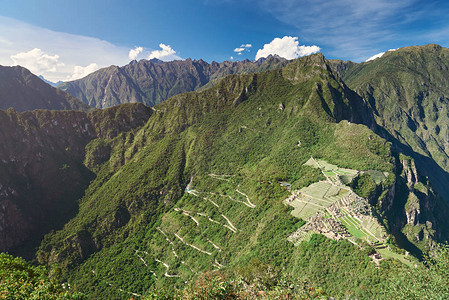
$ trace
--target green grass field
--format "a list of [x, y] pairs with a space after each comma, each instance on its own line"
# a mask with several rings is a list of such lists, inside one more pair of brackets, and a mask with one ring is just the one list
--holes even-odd
[[[352, 181], [352, 180], [359, 172], [356, 170], [340, 168], [336, 165], [331, 164], [323, 160], [310, 158], [305, 164], [306, 165], [321, 169], [324, 175], [334, 182], [336, 182], [338, 178], [343, 184], [347, 184]], [[384, 174], [380, 172], [382, 175]], [[376, 172], [378, 171], [373, 171]]]
[[362, 239], [366, 239], [367, 235], [366, 233], [361, 230], [357, 223], [358, 223], [357, 220], [353, 219], [347, 215], [343, 217], [338, 220], [343, 224], [350, 234], [357, 238]]
[[384, 249], [377, 249], [378, 252], [385, 258], [389, 258], [396, 259], [402, 262], [410, 267], [414, 267], [414, 263], [412, 261], [405, 257], [405, 255], [399, 254], [392, 251], [387, 248], [382, 248]]
[[373, 180], [374, 180], [376, 184], [379, 184], [385, 180], [388, 175], [387, 171], [386, 174], [382, 172], [374, 170], [369, 170], [367, 171], [363, 171], [363, 173], [369, 174]]

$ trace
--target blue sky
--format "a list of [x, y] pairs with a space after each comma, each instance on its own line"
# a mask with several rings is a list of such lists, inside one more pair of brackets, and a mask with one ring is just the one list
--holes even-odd
[[50, 1], [46, 0], [16, 0], [12, 1], [0, 1], [0, 64], [5, 65], [21, 64], [53, 81], [79, 78], [96, 69], [113, 64], [124, 65], [134, 57], [138, 59], [153, 57], [165, 60], [190, 58], [210, 61], [253, 59], [273, 53], [292, 58], [320, 51], [327, 57], [361, 62], [380, 52], [405, 46], [432, 43], [449, 46], [449, 1], [387, 0], [333, 0], [199, 0], [129, 1], [107, 0]]

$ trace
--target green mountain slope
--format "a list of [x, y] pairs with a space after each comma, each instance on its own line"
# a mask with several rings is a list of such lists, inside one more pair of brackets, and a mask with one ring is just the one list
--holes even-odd
[[69, 94], [47, 84], [39, 78], [26, 69], [20, 66], [10, 67], [0, 66], [0, 109], [7, 109], [11, 107], [20, 112], [38, 109], [63, 110], [79, 110], [86, 111], [90, 107]]
[[134, 103], [139, 102], [151, 106], [159, 103], [172, 96], [185, 92], [193, 91], [207, 84], [212, 85], [219, 79], [230, 74], [254, 73], [270, 69], [280, 68], [286, 64], [286, 60], [276, 56], [252, 62], [248, 60], [236, 62], [227, 61], [220, 63], [213, 62], [210, 64], [202, 60], [193, 60], [189, 59], [182, 61], [163, 62], [158, 59], [134, 61], [127, 65], [122, 67], [113, 66], [99, 70], [81, 79], [61, 84], [59, 88], [67, 92], [93, 107], [104, 108], [128, 102]]
[[[220, 269], [243, 273], [242, 268], [256, 264], [256, 260], [324, 288], [334, 297], [374, 298], [378, 289], [385, 288], [385, 280], [405, 267], [400, 263], [383, 260], [381, 270], [368, 256], [377, 247], [389, 250], [382, 252], [384, 257], [396, 257], [409, 262], [410, 258], [395, 252], [394, 240], [417, 255], [438, 240], [445, 240], [447, 236], [445, 216], [446, 210], [425, 179], [420, 177], [411, 159], [391, 152], [391, 145], [360, 122], [375, 128], [373, 114], [368, 103], [350, 89], [336, 76], [323, 56], [319, 54], [297, 60], [282, 69], [255, 74], [226, 77], [210, 89], [178, 95], [156, 106], [145, 125], [138, 129], [107, 138], [99, 137], [90, 141], [86, 148], [84, 163], [95, 176], [79, 203], [79, 211], [61, 230], [46, 235], [37, 254], [38, 261], [48, 265], [93, 298], [120, 298], [143, 295], [152, 288], [182, 288], [186, 282], [207, 270]], [[365, 203], [365, 211], [360, 213], [385, 230], [384, 246], [355, 239], [335, 241], [316, 237], [296, 247], [288, 238], [303, 225], [305, 221], [291, 215], [292, 208], [283, 202], [292, 194], [281, 183], [286, 181], [294, 192], [319, 181], [326, 181], [330, 187], [339, 184], [328, 178], [329, 174], [306, 164], [312, 157], [343, 168], [354, 169], [357, 175], [344, 189], [351, 189], [364, 198], [351, 203]], [[358, 235], [347, 222], [331, 216], [351, 238]], [[348, 222], [359, 217], [348, 211], [355, 209], [349, 204], [338, 210]], [[405, 226], [419, 238], [405, 236], [401, 231]], [[360, 222], [366, 236], [372, 231]]]

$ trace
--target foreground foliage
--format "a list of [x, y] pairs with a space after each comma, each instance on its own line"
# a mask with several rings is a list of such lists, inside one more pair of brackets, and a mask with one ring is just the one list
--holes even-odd
[[[316, 262], [318, 255], [312, 259], [308, 274], [292, 276], [288, 271], [254, 259], [245, 267], [224, 271], [212, 271], [200, 274], [197, 278], [182, 288], [173, 290], [165, 288], [151, 289], [147, 291], [142, 295], [123, 295], [118, 299], [142, 299], [146, 300], [165, 299], [201, 299], [205, 300], [220, 299], [321, 299], [330, 297], [341, 298], [376, 299], [445, 299], [449, 297], [449, 248], [441, 246], [423, 263], [410, 268], [393, 261], [384, 261], [379, 268], [374, 268], [374, 263], [368, 261], [366, 266], [370, 273], [363, 279], [365, 275], [358, 273], [357, 269], [349, 265], [347, 270], [340, 268], [348, 261], [343, 253], [339, 252], [340, 257], [343, 257], [341, 265], [334, 267], [339, 269], [326, 268], [324, 263], [322, 269], [316, 268]], [[32, 266], [21, 259], [2, 253], [0, 257], [0, 299], [86, 299], [83, 295], [61, 286], [50, 279], [45, 268]], [[370, 289], [372, 294], [368, 295], [360, 290], [355, 293], [326, 293], [326, 287], [332, 289], [327, 281], [339, 282], [345, 290], [358, 290], [344, 285], [350, 282], [357, 282], [356, 277], [360, 277], [359, 282], [359, 289]], [[324, 247], [326, 243], [334, 243], [322, 237], [315, 235], [311, 241], [303, 244], [311, 252], [318, 246]], [[315, 276], [324, 276], [321, 280], [323, 289], [315, 287], [309, 282], [321, 282]], [[311, 257], [304, 253], [304, 261]], [[327, 264], [334, 265], [332, 258]], [[323, 253], [328, 258], [329, 254]], [[372, 282], [365, 281], [369, 278]], [[385, 274], [379, 278], [379, 274]]]
[[68, 287], [63, 288], [62, 285], [49, 278], [47, 271], [44, 267], [40, 266], [36, 267], [31, 265], [20, 258], [11, 256], [4, 253], [0, 253], [0, 299], [53, 299], [57, 300], [74, 299], [87, 299], [83, 294], [75, 292]]

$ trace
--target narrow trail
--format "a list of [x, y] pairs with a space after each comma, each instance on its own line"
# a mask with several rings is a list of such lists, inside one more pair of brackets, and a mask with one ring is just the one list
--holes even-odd
[[[208, 194], [213, 195], [219, 196], [223, 197], [228, 198], [233, 201], [236, 202], [240, 203], [250, 208], [255, 208], [256, 206], [250, 202], [247, 196], [245, 195], [247, 197], [247, 201], [249, 202], [245, 202], [240, 200], [235, 199], [228, 195], [215, 193], [209, 192], [207, 192]], [[240, 191], [236, 190], [238, 192], [242, 194]]]
[[188, 243], [184, 241], [185, 240], [176, 233], [173, 234], [184, 244], [202, 253], [209, 255], [209, 256], [213, 254], [212, 253], [205, 251], [199, 248], [194, 245]]
[[180, 212], [185, 215], [192, 219], [196, 224], [198, 227], [199, 225], [199, 221], [192, 216], [191, 213], [193, 212], [186, 211], [178, 208], [174, 208], [175, 211]]
[[197, 211], [197, 214], [206, 218], [211, 222], [222, 226], [230, 230], [235, 233], [236, 233], [236, 229], [233, 228], [228, 225], [224, 225], [217, 221], [212, 219], [211, 217], [206, 214], [202, 213], [198, 213]]
[[324, 176], [325, 176], [327, 180], [326, 182], [332, 183], [331, 184], [336, 186], [336, 185], [324, 172], [319, 164], [313, 157], [312, 155], [311, 158], [316, 165], [321, 171]]
[[231, 228], [236, 231], [233, 232], [236, 232], [238, 230], [231, 222], [224, 214], [221, 214], [221, 215], [228, 223], [230, 227], [233, 227]]
[[242, 195], [245, 196], [249, 205], [249, 207], [254, 208], [257, 206], [252, 203], [251, 202], [249, 198], [246, 194], [242, 192], [237, 189], [236, 188], [236, 192], [237, 192]]
[[220, 252], [222, 251], [219, 247], [210, 240], [207, 238], [205, 239], [216, 249]]
[[217, 260], [216, 258], [215, 260], [215, 264], [221, 268], [222, 267], [224, 267], [224, 265], [220, 264]]
[[139, 255], [137, 249], [135, 253], [138, 257], [143, 263], [146, 267], [149, 267], [145, 260]]
[[125, 293], [138, 297], [142, 297], [143, 295], [137, 293], [126, 291], [120, 288], [116, 288], [115, 286], [110, 283], [106, 282], [108, 285], [115, 288], [119, 291], [123, 293]]
[[157, 230], [161, 232], [164, 236], [167, 242], [171, 245], [172, 251], [172, 252], [177, 259], [178, 257], [178, 256], [174, 248], [175, 246], [173, 242], [169, 239], [167, 234], [159, 227], [157, 227]]
[[224, 266], [217, 261], [217, 259], [215, 259], [213, 264], [212, 265], [216, 267], [218, 269], [220, 269], [224, 267]]
[[215, 179], [221, 180], [224, 181], [228, 181], [230, 180], [222, 177], [234, 177], [234, 175], [221, 175], [210, 173], [211, 174], [207, 174], [211, 177]]
[[198, 191], [194, 190], [186, 190], [187, 192], [188, 193], [205, 200], [211, 202], [215, 207], [219, 208], [220, 206], [218, 204], [211, 200], [207, 198], [200, 196]]
[[[220, 194], [209, 192], [204, 192], [211, 195], [218, 195], [223, 197], [227, 197], [233, 201], [241, 203], [249, 207], [250, 208], [254, 208], [257, 206], [252, 203], [247, 195], [239, 190], [238, 189], [238, 188], [234, 190], [246, 198], [247, 202], [242, 201], [235, 199], [228, 195]], [[218, 204], [211, 200], [207, 198], [200, 196], [200, 192], [191, 188], [192, 178], [191, 179], [187, 186], [185, 190], [186, 192], [195, 196], [203, 199], [210, 202], [215, 206], [218, 208], [220, 207]], [[229, 179], [219, 177], [232, 177], [235, 175], [220, 175], [214, 174], [210, 173], [212, 174], [207, 174], [213, 178], [220, 180], [229, 181]]]
[[[138, 257], [143, 263], [145, 266], [149, 268], [148, 263], [147, 265], [146, 261], [143, 259], [144, 258], [137, 253], [141, 252], [145, 254], [148, 255], [148, 252], [144, 251], [135, 250], [135, 253]], [[156, 280], [158, 280], [158, 276], [157, 275], [153, 270], [149, 269], [150, 273], [152, 273], [155, 277]]]
[[162, 261], [156, 258], [155, 257], [155, 261], [156, 261], [164, 265], [164, 266], [167, 270], [164, 274], [165, 277], [170, 277], [168, 278], [176, 277], [180, 277], [179, 275], [175, 274], [168, 274], [169, 266], [169, 265]]

